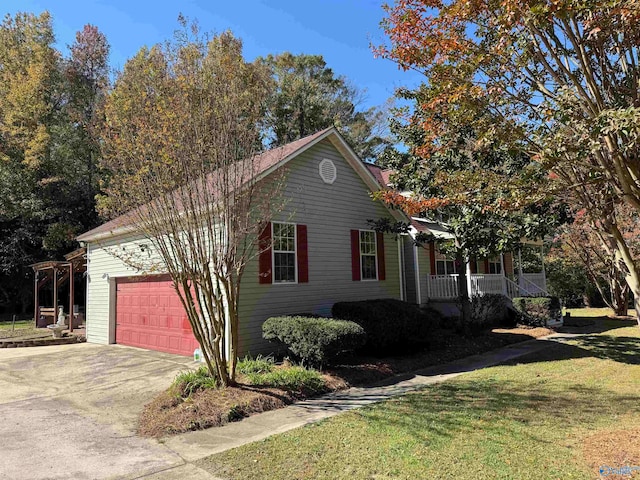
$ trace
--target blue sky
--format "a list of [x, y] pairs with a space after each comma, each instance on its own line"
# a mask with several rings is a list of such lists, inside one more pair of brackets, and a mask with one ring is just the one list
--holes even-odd
[[170, 38], [177, 26], [177, 15], [182, 13], [191, 19], [197, 19], [203, 31], [220, 32], [229, 29], [244, 42], [246, 59], [287, 51], [323, 55], [328, 65], [338, 74], [345, 75], [358, 87], [367, 90], [362, 107], [384, 104], [398, 86], [415, 86], [421, 80], [416, 73], [400, 71], [391, 61], [374, 58], [369, 46], [370, 42], [377, 44], [385, 39], [379, 24], [384, 14], [380, 0], [162, 0], [151, 1], [145, 0], [2, 0], [0, 12], [13, 14], [18, 11], [40, 12], [47, 9], [53, 16], [58, 46], [62, 50], [74, 40], [75, 32], [88, 22], [97, 25], [106, 35], [111, 45], [111, 65], [119, 69], [142, 45], [151, 45]]

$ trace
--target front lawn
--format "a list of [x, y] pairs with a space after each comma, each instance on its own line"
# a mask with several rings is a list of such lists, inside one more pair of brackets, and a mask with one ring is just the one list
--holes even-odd
[[[351, 386], [367, 385], [390, 376], [448, 362], [515, 343], [533, 339], [554, 332], [545, 328], [518, 327], [509, 329], [494, 329], [473, 337], [464, 337], [451, 330], [434, 330], [429, 347], [408, 354], [384, 357], [350, 356], [339, 363], [326, 368], [322, 374], [292, 366], [272, 366], [274, 371], [256, 376], [255, 372], [243, 371], [243, 367], [259, 365], [265, 361], [240, 362], [238, 386], [221, 389], [213, 387], [195, 389], [187, 395], [177, 395], [175, 385], [159, 395], [145, 407], [139, 420], [138, 432], [144, 436], [161, 437], [189, 431], [216, 427], [258, 413], [283, 407], [295, 401]], [[296, 380], [295, 385], [289, 380]], [[308, 376], [316, 375], [317, 379]]]
[[[573, 317], [614, 317], [613, 312], [610, 308], [602, 307], [604, 308], [577, 308], [565, 309], [565, 312], [570, 312]], [[635, 310], [629, 308], [628, 312], [628, 316], [632, 317], [635, 316]]]
[[[522, 479], [595, 478], [601, 467], [640, 466], [640, 331], [633, 321], [606, 320], [599, 333], [554, 344], [544, 351], [509, 364], [477, 371], [396, 399], [340, 415], [331, 419], [204, 459], [197, 464], [217, 476], [238, 479], [313, 479], [317, 478], [348, 479], [406, 479], [429, 478], [475, 479], [488, 478]], [[617, 478], [640, 478], [640, 470], [634, 475]]]
[[[27, 335], [43, 333], [43, 329], [36, 329], [34, 320], [17, 320], [14, 326], [11, 321], [0, 322], [0, 339], [6, 338], [21, 337]], [[48, 333], [45, 328], [44, 331]]]
[[238, 385], [220, 389], [204, 365], [195, 370], [185, 371], [178, 375], [171, 386], [146, 405], [141, 415], [138, 426], [138, 433], [145, 436], [159, 437], [188, 431], [220, 426], [233, 421], [237, 421], [250, 415], [283, 407], [297, 400], [345, 387], [344, 382], [314, 370], [288, 364], [276, 365], [271, 358], [243, 359], [238, 364]]

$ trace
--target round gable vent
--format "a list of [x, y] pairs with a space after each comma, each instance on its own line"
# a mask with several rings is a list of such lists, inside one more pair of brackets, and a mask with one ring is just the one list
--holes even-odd
[[325, 183], [329, 184], [333, 184], [337, 177], [337, 170], [335, 164], [331, 160], [327, 159], [323, 159], [319, 165], [319, 174], [321, 178]]

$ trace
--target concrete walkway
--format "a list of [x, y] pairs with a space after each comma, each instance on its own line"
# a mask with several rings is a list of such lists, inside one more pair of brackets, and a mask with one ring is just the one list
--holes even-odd
[[163, 443], [166, 447], [186, 461], [183, 465], [139, 478], [158, 480], [181, 479], [216, 479], [190, 463], [199, 459], [253, 442], [334, 416], [340, 413], [411, 392], [432, 384], [443, 382], [465, 373], [495, 365], [546, 349], [556, 341], [567, 337], [569, 335], [555, 334], [550, 336], [504, 347], [500, 349], [463, 359], [444, 365], [433, 367], [387, 379], [376, 386], [350, 389], [325, 395], [321, 397], [300, 402], [285, 408], [255, 415], [238, 422], [231, 423], [221, 427], [178, 435], [168, 439]]

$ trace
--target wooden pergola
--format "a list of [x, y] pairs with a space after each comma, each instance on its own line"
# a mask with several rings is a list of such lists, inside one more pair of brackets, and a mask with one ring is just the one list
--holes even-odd
[[53, 299], [54, 319], [57, 314], [58, 302], [58, 289], [68, 281], [69, 283], [69, 331], [73, 331], [74, 314], [73, 310], [75, 298], [74, 297], [74, 275], [86, 272], [87, 267], [86, 262], [86, 248], [82, 247], [66, 255], [64, 261], [45, 261], [30, 265], [33, 269], [35, 274], [34, 287], [34, 317], [37, 326], [40, 312], [39, 297], [40, 289], [51, 281], [53, 285]]

